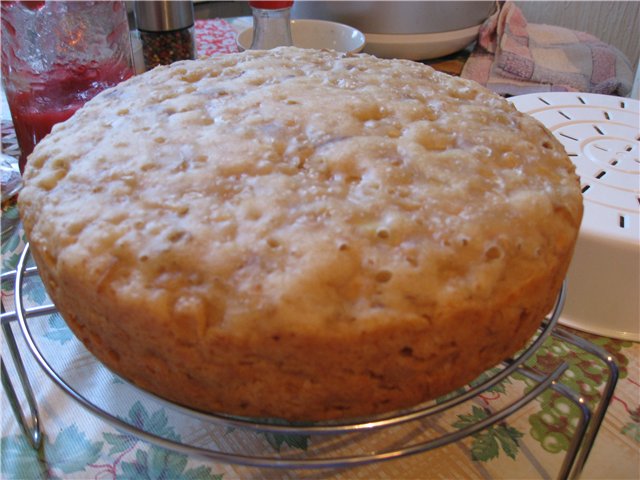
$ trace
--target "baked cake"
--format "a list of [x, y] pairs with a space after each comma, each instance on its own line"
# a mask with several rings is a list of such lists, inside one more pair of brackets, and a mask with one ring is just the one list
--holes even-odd
[[458, 388], [523, 347], [553, 306], [571, 258], [582, 215], [582, 199], [574, 168], [558, 141], [538, 121], [516, 111], [510, 103], [475, 83], [443, 74], [417, 62], [282, 47], [271, 51], [251, 51], [159, 67], [100, 94], [41, 142], [29, 159], [19, 206], [42, 280], [72, 331], [106, 366], [142, 388], [177, 403], [203, 411], [307, 421], [364, 416], [411, 406]]

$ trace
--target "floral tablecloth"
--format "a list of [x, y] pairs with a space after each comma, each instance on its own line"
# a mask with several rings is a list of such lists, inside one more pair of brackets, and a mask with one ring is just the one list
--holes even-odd
[[[85, 408], [59, 388], [35, 361], [14, 321], [7, 321], [17, 340], [36, 398], [44, 435], [40, 450], [33, 449], [20, 429], [4, 390], [1, 397], [0, 479], [64, 478], [69, 479], [126, 479], [344, 478], [553, 478], [560, 471], [579, 419], [579, 409], [555, 390], [548, 389], [507, 418], [460, 441], [426, 452], [373, 464], [341, 469], [299, 469], [246, 467], [147, 442], [105, 420]], [[398, 427], [394, 432], [383, 431], [376, 436], [338, 437], [251, 432], [229, 427], [222, 428], [205, 420], [185, 416], [171, 406], [132, 392], [132, 387], [99, 365], [91, 355], [84, 351], [58, 315], [48, 315], [37, 320], [39, 344], [54, 358], [59, 369], [101, 407], [128, 423], [169, 440], [244, 454], [308, 458], [330, 454], [361, 454], [378, 447], [391, 448], [455, 432], [480, 421], [526, 393], [532, 386], [532, 380], [517, 373], [470, 400], [433, 418]], [[640, 344], [582, 333], [582, 337], [601, 347], [616, 359], [621, 376], [583, 473], [582, 478], [640, 479]], [[546, 372], [563, 360], [570, 366], [559, 380], [592, 407], [598, 403], [608, 373], [603, 365], [588, 353], [560, 339], [551, 336], [527, 363]], [[14, 269], [26, 242], [14, 203], [3, 204], [2, 273]], [[233, 51], [233, 29], [219, 21], [211, 31], [199, 26], [200, 35], [211, 35], [215, 44]], [[15, 138], [9, 121], [2, 124], [3, 151], [16, 156]], [[2, 335], [2, 358], [14, 387], [20, 385]], [[2, 284], [2, 307], [13, 310], [11, 281]], [[44, 302], [44, 292], [36, 286], [27, 291], [27, 302]]]

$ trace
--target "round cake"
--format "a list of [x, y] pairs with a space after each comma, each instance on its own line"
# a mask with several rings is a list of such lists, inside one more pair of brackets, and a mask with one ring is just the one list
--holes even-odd
[[523, 348], [552, 308], [569, 264], [582, 215], [581, 191], [573, 166], [557, 140], [537, 121], [516, 111], [509, 102], [472, 82], [439, 73], [424, 64], [326, 51], [279, 48], [176, 63], [139, 75], [97, 96], [43, 140], [29, 158], [19, 205], [32, 252], [47, 290], [73, 332], [107, 367], [144, 389], [179, 404], [203, 411], [307, 421], [358, 417], [405, 408], [452, 391]]

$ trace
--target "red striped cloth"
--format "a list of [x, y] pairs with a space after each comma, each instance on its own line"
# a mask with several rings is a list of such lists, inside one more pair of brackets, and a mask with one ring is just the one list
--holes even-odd
[[236, 41], [236, 33], [232, 26], [225, 20], [220, 18], [212, 19], [198, 19], [195, 23], [196, 45], [198, 57], [220, 54], [238, 52]]

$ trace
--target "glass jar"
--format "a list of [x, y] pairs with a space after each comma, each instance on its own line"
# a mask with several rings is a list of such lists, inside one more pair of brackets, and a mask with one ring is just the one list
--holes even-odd
[[193, 1], [135, 1], [134, 10], [137, 28], [137, 37], [141, 43], [145, 69], [149, 70], [159, 65], [166, 65], [176, 61], [194, 59], [196, 55], [195, 28]]
[[134, 75], [126, 7], [123, 1], [3, 1], [1, 6], [2, 18], [2, 80], [21, 152], [19, 163], [21, 173], [29, 156], [37, 142], [50, 132], [54, 124], [66, 120], [87, 101], [100, 92]]

